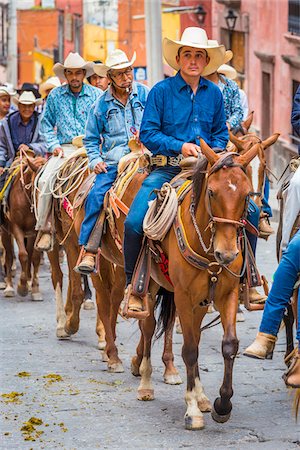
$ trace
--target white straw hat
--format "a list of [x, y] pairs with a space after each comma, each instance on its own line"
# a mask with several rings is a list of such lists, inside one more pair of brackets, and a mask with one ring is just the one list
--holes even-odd
[[0, 85], [0, 96], [5, 96], [7, 95], [12, 96], [16, 95], [17, 92], [11, 86], [7, 84], [3, 85]]
[[46, 96], [46, 92], [50, 89], [52, 89], [56, 87], [60, 87], [61, 85], [60, 79], [57, 77], [51, 77], [48, 79], [40, 85], [39, 89], [39, 93], [40, 93], [42, 97], [44, 97]]
[[106, 77], [109, 70], [115, 70], [124, 69], [128, 67], [132, 66], [136, 59], [136, 52], [133, 53], [131, 60], [129, 60], [125, 52], [119, 49], [115, 49], [113, 52], [108, 55], [104, 64], [98, 64], [94, 63], [93, 68], [94, 66], [94, 72], [98, 75], [102, 77]]
[[87, 62], [77, 53], [70, 52], [66, 59], [65, 58], [64, 64], [58, 63], [57, 63], [53, 66], [53, 70], [56, 76], [60, 78], [61, 79], [66, 79], [64, 72], [67, 69], [82, 69], [86, 70], [86, 77], [90, 76], [94, 73], [93, 68], [93, 63], [89, 62]]
[[209, 64], [204, 69], [201, 75], [204, 76], [213, 72], [224, 62], [225, 48], [224, 46], [217, 43], [210, 43], [207, 37], [206, 31], [204, 29], [197, 27], [189, 27], [184, 30], [180, 41], [177, 41], [166, 38], [163, 41], [163, 54], [166, 61], [170, 66], [176, 70], [181, 69], [177, 63], [176, 58], [179, 48], [185, 46], [193, 48], [205, 49], [210, 59]]
[[34, 96], [33, 92], [29, 91], [25, 91], [19, 96], [13, 97], [12, 102], [18, 106], [19, 103], [26, 105], [29, 105], [34, 104], [37, 106], [41, 104], [42, 103], [42, 99], [38, 99]]
[[237, 78], [237, 72], [235, 68], [229, 65], [225, 64], [222, 64], [217, 70], [218, 73], [225, 75], [228, 79], [232, 79], [233, 80]]

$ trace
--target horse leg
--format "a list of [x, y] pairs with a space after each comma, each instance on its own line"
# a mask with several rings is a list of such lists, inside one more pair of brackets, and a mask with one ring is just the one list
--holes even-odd
[[[197, 311], [193, 312], [193, 307], [186, 304], [187, 296], [184, 291], [180, 293], [176, 290], [175, 295], [175, 301], [179, 316], [182, 329], [183, 337], [182, 357], [186, 366], [187, 378], [187, 388], [185, 396], [185, 400], [187, 408], [185, 415], [185, 428], [189, 430], [196, 430], [204, 428], [204, 422], [203, 415], [199, 407], [199, 405], [203, 391], [199, 376], [198, 365], [198, 354], [199, 332], [201, 321], [201, 317]], [[195, 336], [195, 329], [198, 328], [198, 336]], [[206, 310], [204, 310], [205, 315]]]
[[56, 242], [52, 251], [48, 252], [48, 256], [51, 266], [51, 275], [53, 287], [55, 291], [56, 315], [56, 323], [57, 321], [56, 334], [57, 338], [62, 339], [68, 338], [69, 334], [65, 330], [66, 320], [66, 316], [63, 299], [62, 291], [63, 279], [63, 274], [59, 262], [59, 247]]
[[[41, 252], [36, 251], [38, 250], [33, 249], [32, 258], [33, 272], [32, 277], [32, 281], [31, 296], [33, 301], [43, 301], [43, 297], [41, 291], [40, 293], [39, 280], [39, 272], [41, 257]], [[34, 243], [33, 241], [33, 245], [34, 247]]]
[[238, 294], [237, 290], [230, 293], [227, 298], [223, 298], [217, 306], [220, 313], [224, 334], [222, 342], [222, 352], [224, 360], [224, 373], [223, 382], [219, 392], [220, 392], [220, 397], [216, 398], [212, 413], [212, 417], [216, 422], [223, 423], [229, 420], [232, 408], [231, 397], [233, 396], [232, 379], [233, 365], [238, 349], [238, 340], [236, 334], [236, 314], [238, 306]]
[[84, 296], [83, 309], [88, 310], [93, 310], [96, 308], [92, 299], [92, 294], [91, 290], [89, 286], [88, 276], [86, 275], [82, 275], [82, 279], [84, 287]]
[[3, 260], [4, 252], [4, 247], [2, 243], [2, 237], [0, 234], [0, 290], [4, 290], [6, 288], [5, 277]]
[[98, 337], [98, 346], [99, 350], [104, 350], [106, 346], [105, 333], [105, 329], [103, 323], [100, 318], [99, 313], [97, 313], [96, 320], [96, 333]]
[[5, 276], [6, 286], [3, 293], [4, 297], [14, 297], [15, 295], [15, 291], [13, 285], [12, 275], [13, 253], [13, 236], [4, 230], [2, 232], [2, 241], [5, 251], [5, 264], [4, 262]]
[[67, 317], [65, 328], [65, 331], [70, 335], [74, 334], [78, 331], [79, 327], [80, 317], [80, 311], [81, 307], [84, 297], [84, 293], [82, 289], [81, 280], [81, 275], [76, 273], [73, 269], [75, 267], [77, 259], [77, 246], [70, 245], [67, 250], [67, 261], [68, 265], [69, 281], [65, 309]]
[[143, 337], [144, 344], [143, 349], [143, 357], [139, 368], [139, 372], [141, 376], [141, 379], [139, 387], [137, 396], [138, 400], [148, 401], [154, 399], [154, 391], [151, 378], [152, 373], [151, 356], [151, 344], [156, 325], [156, 321], [154, 315], [154, 302], [149, 293], [149, 305], [150, 313], [149, 317], [144, 320], [140, 321], [140, 326]]
[[173, 332], [175, 320], [175, 314], [173, 320], [168, 329], [164, 334], [164, 348], [162, 358], [162, 360], [165, 366], [164, 378], [164, 382], [167, 384], [175, 385], [183, 383], [178, 371], [174, 365], [173, 342]]
[[19, 254], [19, 259], [21, 266], [21, 273], [19, 283], [17, 289], [18, 294], [23, 297], [27, 296], [28, 292], [28, 254], [25, 245], [25, 241], [23, 233], [19, 226], [13, 223], [12, 228], [13, 234], [16, 240], [18, 246]]
[[139, 323], [140, 333], [140, 339], [136, 349], [136, 355], [132, 357], [131, 364], [131, 372], [133, 376], [139, 377], [140, 375], [140, 366], [143, 358], [144, 340], [143, 334], [141, 328], [141, 323]]

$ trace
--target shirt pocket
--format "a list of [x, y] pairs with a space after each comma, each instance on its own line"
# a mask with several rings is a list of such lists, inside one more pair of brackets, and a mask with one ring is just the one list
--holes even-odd
[[114, 134], [116, 134], [118, 131], [120, 127], [120, 112], [118, 109], [115, 108], [109, 109], [106, 114], [106, 119], [109, 133]]
[[139, 129], [142, 119], [144, 111], [144, 106], [140, 101], [136, 100], [135, 100], [132, 105], [132, 109], [133, 119], [135, 127]]
[[214, 114], [212, 110], [208, 109], [202, 109], [199, 115], [199, 120], [202, 133], [203, 132], [210, 133], [213, 126], [214, 116]]

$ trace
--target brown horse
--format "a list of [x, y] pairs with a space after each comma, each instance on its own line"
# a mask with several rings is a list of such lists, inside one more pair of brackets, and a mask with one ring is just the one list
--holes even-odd
[[[219, 281], [214, 294], [214, 304], [220, 313], [224, 332], [222, 348], [225, 364], [224, 380], [220, 392], [221, 397], [215, 401], [213, 417], [216, 421], [225, 422], [230, 416], [231, 407], [233, 362], [238, 348], [235, 326], [235, 320], [238, 302], [239, 275], [242, 268], [242, 255], [237, 243], [237, 230], [243, 225], [240, 220], [246, 211], [246, 206], [251, 186], [244, 169], [257, 154], [261, 145], [256, 145], [243, 155], [227, 154], [223, 157], [217, 156], [202, 140], [201, 147], [211, 166], [202, 192], [197, 192], [197, 174], [193, 186], [193, 193], [189, 192], [181, 204], [181, 217], [189, 244], [199, 255], [208, 259], [209, 263], [208, 270], [200, 270], [189, 264], [183, 257], [178, 247], [175, 233], [172, 227], [161, 244], [169, 260], [169, 273], [173, 286], [167, 282], [158, 266], [152, 263], [152, 281], [149, 288], [151, 296], [149, 300], [150, 316], [139, 323], [144, 338], [141, 346], [137, 347], [137, 355], [133, 360], [133, 366], [138, 360], [141, 381], [138, 391], [138, 400], [153, 400], [154, 394], [151, 379], [151, 342], [155, 328], [154, 309], [155, 298], [159, 285], [170, 291], [174, 290], [176, 307], [182, 327], [184, 342], [182, 354], [187, 368], [188, 383], [186, 396], [187, 410], [185, 418], [186, 429], [198, 429], [203, 427], [202, 411], [211, 411], [211, 405], [204, 393], [200, 382], [198, 364], [198, 348], [200, 337], [201, 322], [207, 311], [207, 306], [199, 305], [208, 298], [209, 279], [216, 276]], [[101, 249], [103, 255], [109, 259], [113, 258], [120, 265], [124, 264], [112, 238], [108, 232], [103, 238]], [[122, 199], [125, 204], [129, 206], [137, 190], [137, 182], [128, 187]], [[204, 246], [208, 247], [212, 238], [214, 253], [205, 254], [199, 243], [199, 232], [204, 242]], [[124, 216], [116, 221], [120, 236], [122, 236]], [[275, 141], [278, 136], [273, 136], [261, 144], [266, 147]], [[196, 195], [195, 216], [191, 217], [190, 209]]]
[[[5, 263], [6, 285], [4, 292], [4, 296], [11, 297], [15, 295], [12, 278], [12, 269], [14, 253], [13, 248], [13, 238], [15, 238], [18, 248], [18, 254], [21, 267], [21, 271], [19, 283], [17, 289], [18, 294], [22, 296], [27, 296], [29, 289], [29, 281], [31, 284], [31, 294], [32, 300], [38, 301], [42, 300], [42, 295], [39, 289], [38, 273], [40, 262], [40, 253], [34, 249], [34, 244], [36, 236], [35, 225], [36, 221], [33, 211], [33, 200], [32, 196], [34, 179], [37, 169], [45, 163], [45, 159], [39, 156], [31, 158], [24, 153], [20, 159], [15, 160], [14, 166], [19, 165], [20, 169], [14, 179], [9, 193], [6, 217], [2, 229], [2, 240], [5, 251]], [[33, 265], [33, 274], [31, 272]]]

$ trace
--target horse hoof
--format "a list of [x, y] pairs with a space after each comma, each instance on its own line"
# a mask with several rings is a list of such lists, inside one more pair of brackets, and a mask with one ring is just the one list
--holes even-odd
[[88, 299], [83, 302], [83, 309], [86, 310], [93, 310], [95, 309], [95, 305], [93, 301], [90, 299]]
[[102, 362], [108, 362], [109, 360], [107, 353], [104, 351], [102, 353]]
[[185, 419], [185, 429], [190, 430], [200, 430], [204, 428], [204, 420], [202, 416], [190, 416], [186, 415], [184, 419]]
[[13, 287], [8, 286], [3, 290], [5, 291], [3, 293], [4, 297], [9, 298], [15, 297], [15, 292]]
[[35, 292], [37, 293], [31, 293], [32, 302], [33, 301], [43, 301], [43, 298], [41, 293], [39, 292]]
[[3, 280], [1, 283], [0, 281], [0, 290], [4, 290], [6, 288], [6, 284]]
[[28, 294], [28, 288], [27, 286], [19, 285], [18, 284], [17, 291], [18, 295], [22, 296], [23, 297], [27, 296]]
[[66, 332], [64, 328], [57, 328], [56, 333], [56, 337], [61, 340], [69, 339], [70, 337], [70, 335]]
[[167, 375], [164, 375], [164, 383], [171, 385], [177, 385], [182, 384], [182, 380], [179, 374], [171, 374]]
[[135, 362], [135, 357], [133, 357], [131, 363], [131, 372], [133, 376], [138, 377], [140, 376], [139, 367]]
[[137, 398], [138, 400], [143, 401], [149, 401], [154, 400], [154, 390], [152, 389], [139, 389], [138, 391]]
[[231, 412], [227, 414], [223, 415], [219, 415], [215, 410], [214, 407], [211, 412], [211, 415], [214, 421], [216, 421], [218, 423], [224, 423], [228, 421], [231, 415]]
[[198, 407], [202, 413], [212, 412], [212, 405], [208, 398], [200, 401], [198, 401]]
[[111, 373], [122, 373], [124, 372], [124, 368], [121, 362], [118, 363], [108, 364], [108, 371]]
[[100, 350], [104, 350], [106, 346], [106, 341], [104, 340], [103, 342], [102, 340], [100, 341], [99, 339], [98, 344], [98, 349]]

